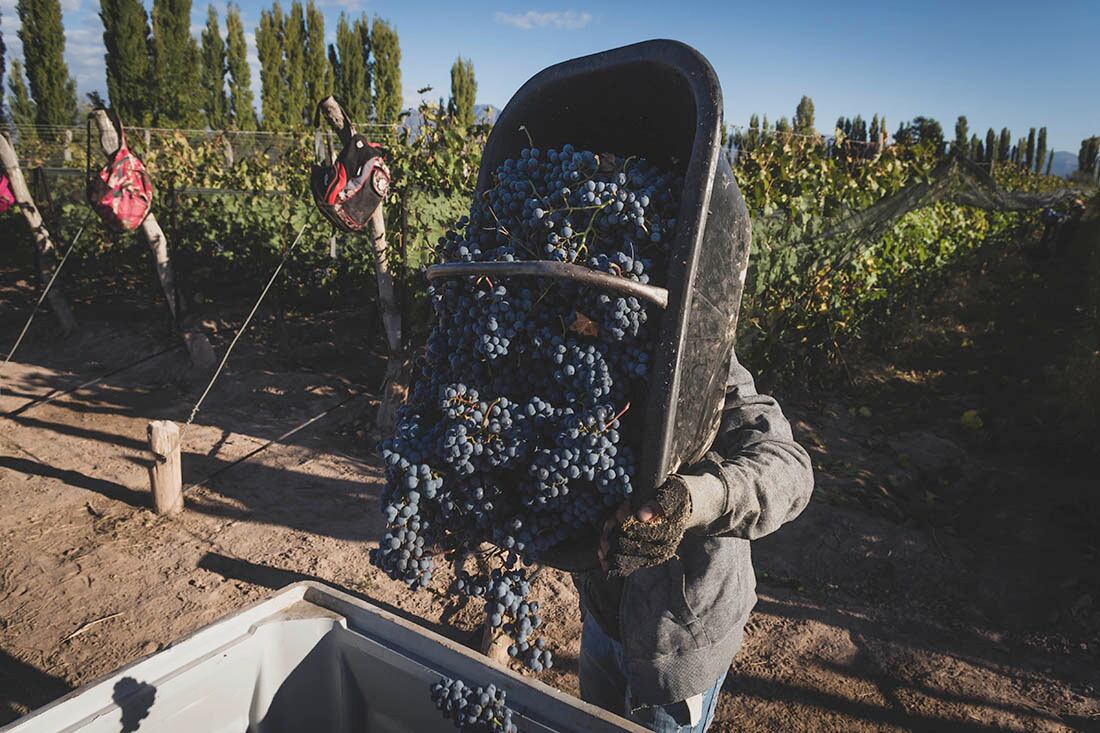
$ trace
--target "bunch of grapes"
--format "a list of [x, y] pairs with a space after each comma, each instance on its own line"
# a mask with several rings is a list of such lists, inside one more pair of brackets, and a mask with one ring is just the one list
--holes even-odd
[[[485, 603], [486, 622], [511, 636], [510, 654], [536, 671], [551, 667], [552, 656], [535, 634], [541, 623], [537, 605], [528, 600], [529, 581], [521, 565], [535, 563], [558, 544], [591, 541], [606, 517], [630, 495], [640, 440], [642, 406], [661, 312], [656, 307], [621, 293], [547, 277], [470, 275], [436, 280], [429, 291], [436, 319], [407, 402], [400, 411], [395, 435], [383, 445], [387, 482], [381, 505], [389, 527], [371, 560], [391, 577], [416, 589], [429, 585], [438, 556], [460, 559], [489, 545], [497, 571], [482, 561], [477, 575], [459, 573], [454, 590]], [[664, 284], [670, 245], [674, 239], [682, 180], [642, 159], [600, 155], [565, 145], [559, 150], [526, 149], [497, 168], [490, 187], [475, 198], [467, 216], [440, 240], [436, 254], [442, 262], [501, 262], [541, 260], [570, 263], [640, 283]]]
[[517, 733], [517, 726], [511, 721], [512, 711], [505, 705], [506, 693], [491, 684], [487, 688], [479, 687], [473, 688], [459, 679], [444, 678], [431, 686], [431, 699], [444, 716], [453, 720], [456, 727], [464, 731], [475, 731], [479, 733]]

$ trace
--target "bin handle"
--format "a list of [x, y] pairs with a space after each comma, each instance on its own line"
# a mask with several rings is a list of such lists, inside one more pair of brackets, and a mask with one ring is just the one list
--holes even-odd
[[495, 261], [491, 262], [455, 262], [432, 265], [427, 268], [426, 275], [429, 280], [466, 275], [507, 276], [533, 276], [563, 279], [631, 295], [639, 299], [664, 309], [668, 307], [668, 290], [571, 263], [544, 261], [528, 261], [506, 262]]

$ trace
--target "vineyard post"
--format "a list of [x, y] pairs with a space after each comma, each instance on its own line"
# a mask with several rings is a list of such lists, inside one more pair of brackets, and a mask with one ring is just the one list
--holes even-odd
[[223, 150], [227, 169], [228, 168], [232, 168], [235, 163], [235, 153], [232, 142], [228, 134], [229, 133], [223, 133]]
[[[380, 310], [387, 341], [388, 355], [382, 400], [376, 418], [376, 428], [383, 435], [390, 433], [394, 424], [398, 405], [403, 401], [406, 390], [405, 361], [402, 345], [402, 322], [400, 310], [397, 306], [393, 274], [389, 263], [384, 214], [384, 207], [381, 203], [372, 215], [369, 228], [375, 263], [376, 279]], [[328, 122], [340, 138], [342, 144], [347, 144], [355, 133], [355, 128], [333, 97], [328, 96], [320, 104]]]
[[[207, 337], [195, 320], [188, 315], [184, 304], [180, 300], [176, 290], [173, 270], [168, 251], [167, 241], [154, 213], [150, 211], [140, 226], [139, 231], [147, 243], [154, 257], [158, 278], [167, 300], [173, 320], [180, 332], [189, 352], [192, 364], [196, 369], [205, 370], [212, 368], [216, 360], [214, 352]], [[120, 146], [118, 133], [105, 110], [96, 110], [91, 113], [99, 133], [100, 147], [104, 156], [109, 159]]]
[[[400, 253], [401, 268], [400, 273], [400, 286], [399, 299], [402, 323], [407, 325], [411, 320], [409, 296], [409, 277], [407, 240], [408, 232], [408, 188], [402, 190], [400, 201], [401, 212]], [[403, 333], [403, 338], [408, 339], [407, 328]], [[406, 349], [407, 345], [403, 339], [402, 350]]]
[[[509, 661], [508, 649], [510, 642], [508, 635], [500, 628], [494, 628], [487, 618], [483, 624], [482, 637], [479, 644], [479, 651], [486, 656], [502, 665], [507, 666]], [[478, 571], [481, 575], [489, 576], [494, 569], [489, 557], [496, 548], [488, 543], [481, 543], [475, 556], [475, 561], [478, 567]]]
[[[0, 163], [9, 180], [16, 201], [31, 231], [36, 253], [35, 260], [38, 277], [43, 288], [50, 281], [56, 262], [56, 248], [52, 241], [50, 234], [44, 225], [41, 213], [35, 204], [31, 195], [14, 149], [5, 135], [0, 134]], [[47, 295], [47, 300], [64, 333], [68, 334], [76, 330], [77, 323], [59, 287], [55, 284]]]
[[168, 515], [180, 512], [183, 508], [181, 456], [181, 437], [179, 427], [172, 421], [150, 421], [147, 428], [150, 449], [153, 454], [153, 463], [150, 469], [150, 481], [154, 510], [159, 515]]

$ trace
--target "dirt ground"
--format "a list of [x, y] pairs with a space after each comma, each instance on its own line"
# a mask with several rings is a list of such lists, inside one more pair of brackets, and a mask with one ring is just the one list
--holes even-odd
[[[783, 401], [801, 440], [814, 455], [818, 484], [814, 500], [800, 519], [754, 545], [760, 600], [722, 694], [715, 730], [982, 731], [1100, 730], [1100, 486], [1094, 466], [1028, 450], [1031, 410], [1020, 379], [1042, 379], [1043, 364], [1018, 357], [1036, 346], [1022, 337], [1004, 340], [979, 296], [956, 304], [950, 294], [922, 328], [920, 344], [885, 354], [859, 374], [860, 389]], [[367, 551], [383, 529], [377, 508], [381, 471], [369, 443], [356, 429], [372, 398], [358, 397], [307, 429], [190, 490], [184, 515], [162, 520], [149, 511], [146, 428], [149, 419], [186, 420], [197, 389], [183, 379], [180, 349], [43, 404], [37, 400], [174, 345], [159, 308], [99, 298], [77, 302], [80, 334], [63, 340], [43, 313], [0, 385], [0, 583], [0, 725], [300, 578], [320, 579], [472, 644], [475, 618], [434, 591], [411, 595], [368, 564]], [[192, 484], [373, 382], [380, 359], [356, 346], [363, 324], [347, 313], [290, 322], [279, 339], [264, 322], [241, 346], [184, 438], [184, 484]], [[540, 678], [575, 695], [579, 626], [576, 595], [567, 577], [547, 569], [536, 582], [559, 664]], [[0, 267], [0, 343], [7, 352], [35, 293], [15, 267]], [[967, 429], [959, 420], [967, 409], [977, 409], [986, 426]], [[222, 329], [214, 346], [224, 349], [232, 330]], [[290, 337], [293, 355], [275, 346]]]

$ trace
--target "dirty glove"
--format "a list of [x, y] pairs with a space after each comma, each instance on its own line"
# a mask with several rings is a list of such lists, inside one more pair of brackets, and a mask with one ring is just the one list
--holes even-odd
[[624, 577], [640, 569], [661, 564], [675, 555], [691, 519], [692, 509], [691, 493], [685, 477], [673, 473], [657, 490], [655, 497], [633, 513], [628, 502], [623, 504], [612, 518], [605, 522], [599, 553], [601, 565], [608, 574]]

